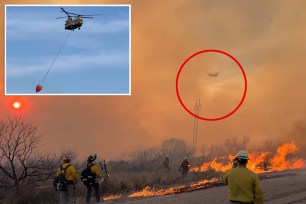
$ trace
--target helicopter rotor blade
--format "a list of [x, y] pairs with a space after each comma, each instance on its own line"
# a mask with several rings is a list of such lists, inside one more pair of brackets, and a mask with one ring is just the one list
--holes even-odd
[[79, 15], [82, 16], [102, 16], [104, 14], [94, 14], [92, 15]]
[[77, 14], [68, 12], [69, 14], [74, 15], [78, 17], [79, 16], [83, 16], [81, 17], [85, 16], [83, 17], [92, 16], [100, 16], [104, 14], [99, 14], [87, 15], [83, 14], [85, 15], [79, 14]]
[[71, 13], [72, 12], [67, 12], [67, 13], [77, 16], [79, 16], [79, 14]]
[[64, 18], [68, 18], [66, 17], [57, 17], [56, 19]]
[[[70, 12], [68, 12], [61, 7], [62, 12], [67, 13], [65, 14], [69, 17], [79, 17], [80, 16], [84, 18], [93, 18], [90, 16], [100, 16], [104, 14], [97, 14], [87, 15], [77, 14]], [[63, 17], [58, 17], [61, 18], [65, 18]]]
[[62, 12], [66, 13], [69, 17], [70, 15], [68, 14], [70, 13], [66, 11], [61, 7]]

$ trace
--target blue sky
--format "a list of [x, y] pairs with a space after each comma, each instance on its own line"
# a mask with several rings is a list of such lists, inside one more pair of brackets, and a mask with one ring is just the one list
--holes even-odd
[[32, 94], [36, 95], [35, 88], [45, 75], [61, 46], [67, 37], [70, 31], [64, 29], [65, 22], [66, 18], [56, 19], [56, 17], [65, 16], [60, 7], [70, 12], [84, 15], [99, 14], [104, 14], [101, 16], [97, 16], [92, 19], [83, 19], [83, 24], [80, 30], [73, 31], [51, 69], [45, 81], [40, 95], [85, 94], [100, 95], [111, 95], [115, 94], [124, 95], [130, 94], [130, 33], [130, 21], [129, 6], [125, 5], [119, 6], [55, 6], [6, 6], [6, 61], [5, 74], [6, 80], [5, 89], [6, 95], [25, 95]]

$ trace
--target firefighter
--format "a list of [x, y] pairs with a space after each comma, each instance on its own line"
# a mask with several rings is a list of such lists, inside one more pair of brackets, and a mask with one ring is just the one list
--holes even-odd
[[94, 162], [96, 159], [97, 155], [96, 154], [93, 156], [90, 155], [87, 160], [87, 167], [90, 167], [90, 169], [93, 174], [95, 179], [94, 180], [92, 184], [90, 184], [86, 185], [86, 203], [90, 203], [90, 199], [92, 190], [93, 189], [95, 193], [96, 202], [100, 202], [100, 198], [99, 187], [100, 182], [102, 178], [102, 174], [100, 170], [99, 169], [98, 164], [97, 166]]
[[237, 161], [236, 157], [233, 161], [232, 168], [236, 168], [238, 164]]
[[163, 165], [166, 170], [169, 171], [170, 167], [169, 169], [169, 157], [167, 154], [163, 162]]
[[185, 158], [182, 162], [179, 170], [183, 175], [184, 176], [186, 176], [188, 172], [190, 164], [189, 165], [188, 159], [186, 156]]
[[[78, 175], [74, 166], [70, 164], [71, 160], [69, 157], [64, 157], [63, 160], [63, 164], [57, 170], [57, 176], [61, 175], [63, 172], [66, 179], [66, 183], [64, 189], [62, 189], [59, 191], [60, 195], [60, 204], [74, 204], [75, 202], [75, 185], [77, 181]], [[64, 173], [63, 171], [64, 168]]]
[[257, 175], [246, 167], [246, 165], [249, 159], [248, 155], [246, 151], [240, 150], [236, 155], [234, 161], [236, 165], [231, 169], [226, 172], [223, 177], [224, 182], [229, 186], [229, 199], [231, 204], [255, 204], [253, 203], [259, 204], [263, 204], [263, 192]]

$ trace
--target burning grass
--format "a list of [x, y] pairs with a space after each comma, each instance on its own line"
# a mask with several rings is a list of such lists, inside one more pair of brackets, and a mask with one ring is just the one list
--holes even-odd
[[213, 178], [211, 179], [207, 179], [196, 182], [194, 182], [188, 185], [184, 185], [176, 186], [165, 189], [157, 189], [147, 186], [143, 189], [140, 191], [132, 193], [128, 195], [112, 195], [105, 197], [104, 198], [105, 202], [107, 200], [112, 200], [119, 199], [125, 197], [129, 198], [133, 198], [148, 197], [165, 195], [178, 194], [180, 193], [193, 191], [203, 189], [209, 188], [214, 186], [223, 185], [217, 178]]
[[[168, 174], [164, 172], [163, 175], [167, 175], [168, 181], [172, 174], [172, 181], [167, 184], [173, 185], [165, 188], [166, 187], [162, 185], [156, 185], [156, 182], [146, 186], [141, 190], [135, 192], [122, 194], [112, 195], [104, 197], [104, 200], [112, 200], [124, 198], [134, 198], [156, 196], [175, 194], [208, 188], [210, 187], [224, 185], [221, 178], [224, 172], [232, 167], [232, 162], [234, 158], [234, 155], [230, 155], [226, 157], [222, 156], [213, 158], [211, 161], [202, 163], [200, 166], [192, 168], [190, 173], [186, 177], [181, 177], [173, 172]], [[251, 170], [258, 174], [269, 172], [281, 171], [300, 168], [305, 168], [305, 163], [302, 159], [294, 157], [294, 153], [298, 151], [297, 146], [293, 143], [287, 143], [279, 146], [274, 153], [266, 151], [258, 152], [254, 151], [250, 151], [249, 154], [250, 159], [247, 166]], [[160, 175], [159, 180], [161, 184], [164, 178]], [[206, 180], [202, 178], [206, 176]], [[174, 177], [178, 177], [175, 180]], [[182, 184], [177, 185], [178, 183]], [[198, 180], [200, 181], [193, 181]]]
[[[279, 171], [290, 169], [305, 168], [305, 163], [303, 159], [293, 157], [292, 158], [290, 154], [297, 152], [298, 150], [297, 146], [293, 143], [287, 143], [279, 146], [275, 154], [273, 156], [272, 152], [264, 151], [266, 152], [250, 152], [249, 155], [250, 160], [247, 165], [247, 167], [256, 173], [261, 173]], [[223, 158], [214, 158], [212, 161], [203, 163], [201, 166], [192, 168], [191, 171], [196, 172], [204, 172], [211, 169], [218, 171], [224, 172], [232, 167], [232, 162], [234, 158], [234, 155], [229, 155], [227, 163], [217, 162]]]
[[127, 196], [131, 198], [136, 197], [155, 196], [177, 194], [179, 193], [192, 191], [206, 188], [212, 185], [213, 182], [219, 181], [215, 178], [213, 178], [209, 180], [204, 180], [190, 184], [185, 186], [183, 185], [166, 189], [162, 189], [158, 190], [153, 189], [148, 186], [146, 187], [141, 191], [130, 194], [130, 195]]

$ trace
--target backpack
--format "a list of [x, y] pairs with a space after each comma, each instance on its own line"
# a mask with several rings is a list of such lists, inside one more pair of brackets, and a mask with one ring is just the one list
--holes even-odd
[[91, 167], [95, 165], [96, 164], [93, 164], [89, 166], [88, 164], [87, 167], [82, 171], [81, 176], [81, 180], [83, 183], [83, 184], [87, 186], [88, 185], [90, 186], [94, 184], [96, 179], [96, 175], [92, 172]]
[[67, 165], [64, 169], [62, 165], [60, 167], [61, 173], [57, 176], [55, 176], [53, 182], [53, 186], [54, 186], [56, 191], [65, 191], [66, 189], [67, 184], [68, 182], [66, 178], [66, 170], [67, 170], [70, 165], [71, 167], [70, 163], [69, 165]]

